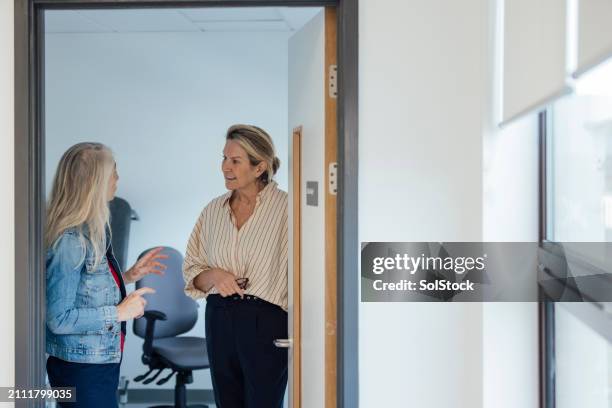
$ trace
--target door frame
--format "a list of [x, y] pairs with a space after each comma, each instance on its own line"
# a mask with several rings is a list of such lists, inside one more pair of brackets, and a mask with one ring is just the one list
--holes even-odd
[[[337, 407], [358, 408], [358, 312], [359, 306], [358, 275], [358, 0], [14, 0], [15, 114], [15, 270], [15, 386], [25, 388], [38, 388], [44, 385], [44, 292], [44, 280], [40, 271], [44, 270], [44, 248], [42, 238], [44, 219], [44, 76], [44, 27], [43, 12], [48, 9], [105, 8], [143, 8], [273, 6], [310, 6], [314, 7], [335, 6], [337, 10], [338, 60], [338, 104], [337, 123], [338, 127], [337, 262]], [[35, 402], [27, 401], [23, 406], [41, 406]]]
[[302, 249], [301, 251], [302, 223], [302, 202], [301, 204], [302, 190], [302, 126], [293, 127], [291, 143], [291, 160], [292, 172], [291, 176], [292, 182], [290, 195], [292, 195], [292, 234], [290, 247], [293, 247], [292, 255], [293, 267], [293, 272], [291, 276], [289, 288], [293, 295], [293, 312], [290, 320], [293, 332], [289, 332], [292, 339], [291, 357], [293, 364], [292, 371], [289, 375], [289, 379], [292, 381], [293, 389], [291, 408], [302, 408], [302, 377], [301, 373], [302, 365], [302, 337], [301, 333], [302, 321], [301, 271]]

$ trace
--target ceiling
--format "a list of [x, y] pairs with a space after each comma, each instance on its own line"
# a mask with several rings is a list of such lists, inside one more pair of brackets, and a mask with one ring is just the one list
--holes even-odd
[[313, 17], [320, 12], [322, 8], [272, 7], [238, 7], [234, 8], [199, 8], [177, 9], [136, 9], [92, 10], [50, 10], [45, 12], [45, 33], [116, 33], [139, 32], [216, 32], [239, 31], [282, 31], [289, 32], [298, 30], [303, 26]]

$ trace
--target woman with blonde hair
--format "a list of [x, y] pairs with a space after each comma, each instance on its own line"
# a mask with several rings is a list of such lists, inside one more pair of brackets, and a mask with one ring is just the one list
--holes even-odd
[[287, 349], [277, 348], [273, 340], [287, 338], [287, 274], [288, 268], [287, 193], [279, 189], [273, 178], [280, 165], [271, 137], [259, 127], [247, 125], [234, 125], [228, 129], [221, 168], [228, 192], [214, 199], [204, 208], [190, 236], [183, 268], [187, 294], [195, 299], [206, 297], [205, 325], [206, 339], [216, 406], [220, 408], [237, 408], [252, 407], [281, 408], [287, 382]]
[[127, 320], [143, 316], [146, 301], [142, 296], [155, 291], [149, 288], [142, 288], [126, 296], [125, 283], [135, 282], [149, 273], [162, 274], [165, 268], [158, 260], [167, 256], [160, 254], [161, 248], [152, 250], [125, 273], [121, 273], [110, 242], [109, 216], [108, 204], [116, 192], [118, 176], [112, 153], [107, 147], [99, 143], [79, 143], [68, 149], [62, 157], [56, 172], [48, 205], [45, 235], [46, 259], [46, 331], [47, 371], [51, 387], [76, 387], [76, 403], [60, 403], [60, 406], [95, 408], [108, 408], [117, 407], [116, 395]]

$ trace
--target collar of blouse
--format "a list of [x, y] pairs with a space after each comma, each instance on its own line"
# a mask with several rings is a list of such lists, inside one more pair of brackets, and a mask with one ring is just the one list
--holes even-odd
[[[265, 198], [272, 191], [277, 188], [277, 184], [275, 181], [271, 181], [260, 191], [257, 193], [255, 207], [256, 207], [260, 204], [261, 200]], [[233, 191], [228, 191], [225, 196], [223, 203], [223, 206], [229, 208], [230, 198], [232, 197]]]

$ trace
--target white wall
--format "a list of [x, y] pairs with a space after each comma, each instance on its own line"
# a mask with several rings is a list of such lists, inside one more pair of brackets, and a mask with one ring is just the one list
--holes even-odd
[[3, 283], [0, 287], [0, 341], [0, 373], [0, 386], [14, 386], [14, 330], [14, 226], [14, 96], [14, 44], [14, 24], [13, 1], [0, 1], [0, 153], [0, 190], [3, 198], [0, 203], [0, 277]]
[[[485, 135], [484, 173], [483, 216], [483, 241], [537, 242], [538, 238], [538, 129], [537, 115], [534, 114], [512, 124], [502, 130], [492, 126]], [[483, 303], [483, 408], [538, 408], [538, 303]]]
[[[484, 103], [487, 92], [487, 42], [488, 0], [450, 1], [361, 0], [359, 4], [360, 44], [359, 224], [361, 241], [480, 241], [482, 237], [482, 151]], [[482, 305], [477, 303], [450, 304], [400, 303], [363, 303], [360, 309], [360, 404], [361, 408], [410, 406], [433, 408], [461, 407], [470, 408], [482, 406]]]
[[[61, 154], [72, 144], [86, 140], [103, 142], [114, 150], [120, 178], [117, 195], [128, 200], [141, 219], [132, 224], [128, 261], [129, 267], [141, 251], [154, 246], [167, 245], [184, 252], [189, 235], [202, 208], [210, 199], [225, 192], [220, 169], [225, 130], [233, 123], [253, 123], [269, 131], [275, 142], [282, 167], [277, 176], [281, 188], [287, 189], [287, 37], [288, 33], [122, 33], [100, 34], [47, 34], [46, 65], [46, 166], [47, 189], [50, 184]], [[133, 334], [130, 324], [121, 374], [131, 378], [145, 371], [140, 359], [143, 342]], [[194, 372], [194, 388], [212, 388], [208, 369]], [[189, 335], [204, 336], [204, 303], [201, 303], [199, 322]], [[163, 386], [171, 389], [175, 381], [170, 381]], [[130, 387], [143, 387], [132, 381]]]
[[[494, 242], [536, 242], [538, 238], [538, 121], [537, 113], [533, 113], [500, 129], [498, 125], [501, 109], [501, 37], [494, 22], [502, 17], [496, 1], [492, 0], [488, 11], [489, 21], [487, 76], [489, 84], [485, 114], [483, 116], [484, 130], [483, 137], [483, 241]], [[538, 303], [483, 303], [483, 348], [482, 352], [483, 370], [483, 408], [537, 408], [539, 403], [538, 344]]]
[[[303, 128], [302, 139], [302, 180], [301, 209], [302, 248], [301, 261], [302, 313], [301, 317], [302, 349], [302, 407], [325, 407], [325, 401], [325, 360], [325, 291], [321, 289], [325, 287], [325, 222], [324, 149], [325, 125], [324, 28], [324, 12], [322, 11], [300, 30], [289, 39], [289, 131], [300, 124]], [[318, 181], [318, 187], [319, 206], [315, 207], [306, 204], [306, 181]]]

